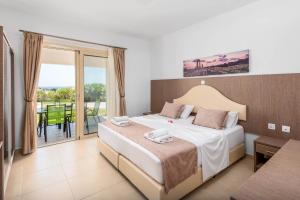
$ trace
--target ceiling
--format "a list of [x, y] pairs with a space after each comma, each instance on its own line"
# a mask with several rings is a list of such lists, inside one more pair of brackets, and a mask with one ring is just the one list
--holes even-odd
[[112, 31], [122, 33], [143, 37], [151, 38], [171, 32], [199, 22], [206, 19], [237, 8], [257, 0], [49, 0], [45, 1], [41, 0], [0, 0], [0, 5], [5, 7], [36, 16], [48, 18], [52, 20], [58, 20], [61, 22], [92, 26], [102, 30]]

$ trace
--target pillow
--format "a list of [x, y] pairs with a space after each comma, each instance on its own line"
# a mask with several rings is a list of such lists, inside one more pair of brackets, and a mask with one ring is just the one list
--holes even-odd
[[184, 105], [183, 108], [184, 108], [180, 116], [180, 118], [185, 119], [187, 119], [190, 115], [192, 112], [194, 108], [194, 105]]
[[178, 104], [182, 106], [181, 107], [179, 111], [178, 110], [178, 114], [176, 118], [180, 118], [181, 115], [184, 110], [184, 105]]
[[228, 113], [226, 119], [225, 128], [231, 128], [236, 126], [238, 122], [238, 113], [236, 112], [231, 111], [229, 112]]
[[178, 119], [177, 119], [176, 123], [184, 125], [189, 125], [193, 124], [193, 122], [195, 118], [195, 116], [190, 115], [189, 117], [185, 119], [180, 119], [182, 118]]
[[199, 109], [196, 116], [194, 121], [193, 124], [206, 127], [217, 129], [221, 129], [224, 128], [224, 123], [228, 112], [226, 111], [217, 110], [213, 110], [201, 108], [199, 108]]
[[181, 113], [183, 105], [181, 104], [171, 103], [165, 102], [165, 104], [160, 114], [160, 115], [175, 119], [179, 117]]

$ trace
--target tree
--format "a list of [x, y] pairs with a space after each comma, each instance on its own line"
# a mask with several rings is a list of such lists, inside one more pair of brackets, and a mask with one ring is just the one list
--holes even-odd
[[47, 90], [48, 89], [43, 89], [39, 88], [37, 92], [37, 101], [59, 101], [66, 100], [72, 102], [74, 102], [76, 97], [75, 88], [63, 88]]
[[59, 100], [59, 97], [57, 95], [56, 90], [49, 90], [51, 91], [47, 91], [47, 101], [55, 100], [55, 101]]
[[[70, 88], [65, 88], [51, 89], [49, 90], [40, 88], [37, 92], [37, 99], [39, 102], [44, 101], [67, 101], [74, 102], [76, 98], [75, 88], [68, 87]], [[85, 84], [84, 87], [84, 98], [85, 102], [96, 102], [94, 101], [106, 102], [106, 88], [104, 84], [98, 83], [93, 83], [91, 84]]]
[[56, 90], [56, 95], [59, 100], [66, 100], [75, 101], [75, 89], [73, 88], [60, 88]]
[[38, 102], [45, 101], [47, 98], [47, 93], [44, 89], [40, 89], [40, 87], [37, 91], [37, 100]]
[[84, 87], [84, 98], [85, 102], [93, 102], [95, 101], [106, 102], [106, 88], [104, 84], [100, 83], [93, 83], [91, 84], [85, 84]]

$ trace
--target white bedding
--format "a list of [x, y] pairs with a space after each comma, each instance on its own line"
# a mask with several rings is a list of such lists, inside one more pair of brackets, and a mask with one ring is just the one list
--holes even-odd
[[[162, 128], [166, 128], [170, 130], [170, 134], [177, 137], [191, 142], [197, 146], [198, 160], [198, 166], [202, 166], [204, 180], [214, 175], [224, 168], [228, 166], [228, 162], [229, 150], [244, 141], [244, 133], [243, 128], [239, 125], [235, 126], [235, 127], [222, 130], [218, 130], [197, 126], [192, 124], [193, 118], [192, 116], [187, 119], [179, 119], [175, 120], [157, 115], [149, 115], [145, 116], [131, 118], [131, 120], [155, 129]], [[106, 143], [108, 144], [115, 150], [130, 160], [151, 177], [158, 182], [162, 184], [164, 182], [162, 174], [161, 163], [158, 157], [157, 157], [149, 151], [141, 146], [133, 142], [127, 138], [100, 124], [99, 123], [98, 133], [99, 137]], [[170, 124], [169, 119], [174, 122]], [[201, 164], [203, 160], [206, 164]]]

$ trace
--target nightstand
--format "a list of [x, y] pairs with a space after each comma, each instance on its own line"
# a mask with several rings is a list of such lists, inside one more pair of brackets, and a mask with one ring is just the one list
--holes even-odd
[[144, 112], [143, 115], [146, 115], [155, 114], [151, 111], [147, 111], [149, 112]]
[[256, 171], [274, 155], [288, 140], [289, 139], [284, 139], [269, 137], [265, 136], [261, 136], [254, 141], [254, 171]]

